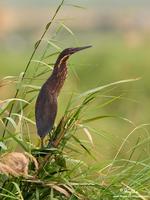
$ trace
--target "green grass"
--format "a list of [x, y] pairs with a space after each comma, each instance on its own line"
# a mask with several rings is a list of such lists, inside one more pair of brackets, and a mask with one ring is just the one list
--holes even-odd
[[[150, 184], [149, 177], [149, 165], [150, 147], [149, 142], [150, 138], [149, 133], [149, 115], [148, 111], [149, 103], [148, 99], [149, 93], [148, 75], [149, 57], [148, 53], [149, 45], [148, 37], [136, 46], [130, 46], [122, 34], [108, 35], [101, 35], [101, 37], [96, 35], [97, 40], [92, 42], [93, 48], [88, 51], [75, 55], [69, 63], [69, 76], [59, 98], [59, 109], [54, 129], [49, 137], [47, 136], [46, 141], [48, 144], [49, 138], [53, 139], [54, 146], [49, 146], [48, 148], [40, 149], [39, 139], [36, 133], [36, 129], [34, 120], [34, 105], [41, 85], [49, 75], [51, 71], [59, 49], [57, 46], [50, 42], [44, 43], [40, 51], [37, 54], [37, 45], [27, 65], [26, 70], [22, 67], [26, 61], [27, 53], [18, 55], [13, 52], [11, 56], [3, 54], [3, 60], [0, 62], [7, 66], [15, 66], [8, 73], [4, 67], [1, 73], [5, 76], [12, 75], [12, 77], [6, 77], [0, 82], [1, 86], [1, 98], [4, 99], [0, 104], [0, 113], [1, 133], [5, 133], [0, 142], [1, 150], [1, 159], [3, 154], [16, 151], [26, 153], [31, 158], [28, 172], [28, 176], [13, 175], [0, 174], [0, 199], [22, 199], [37, 200], [41, 199], [62, 200], [68, 199], [73, 200], [125, 199], [149, 199]], [[37, 170], [33, 161], [33, 157], [39, 162], [39, 167]], [[136, 77], [142, 77], [142, 79], [137, 81]], [[68, 28], [68, 34], [72, 34]], [[59, 28], [55, 28], [59, 33]], [[26, 71], [23, 75], [21, 71]]]

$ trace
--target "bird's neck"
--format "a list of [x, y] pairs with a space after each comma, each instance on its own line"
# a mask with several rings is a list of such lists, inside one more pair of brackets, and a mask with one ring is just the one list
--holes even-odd
[[67, 66], [66, 59], [61, 60], [61, 63], [57, 66], [55, 66], [51, 76], [49, 78], [46, 83], [47, 87], [48, 87], [49, 91], [57, 96], [59, 95], [60, 91], [64, 84], [67, 74]]

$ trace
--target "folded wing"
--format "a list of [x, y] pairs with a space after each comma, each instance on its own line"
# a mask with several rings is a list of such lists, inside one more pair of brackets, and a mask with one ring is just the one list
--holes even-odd
[[56, 95], [49, 90], [47, 86], [48, 85], [43, 85], [37, 99], [35, 109], [35, 116], [36, 120], [37, 130], [38, 135], [42, 138], [44, 138], [47, 133], [50, 132], [53, 127], [57, 112], [57, 99]]

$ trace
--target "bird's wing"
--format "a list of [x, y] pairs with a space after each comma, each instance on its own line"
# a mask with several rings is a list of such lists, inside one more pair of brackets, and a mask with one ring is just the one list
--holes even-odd
[[53, 127], [57, 112], [57, 97], [49, 91], [46, 85], [43, 85], [43, 86], [38, 96], [36, 103], [35, 110], [35, 114], [37, 130], [38, 135], [42, 138], [44, 138], [47, 133], [50, 132]]

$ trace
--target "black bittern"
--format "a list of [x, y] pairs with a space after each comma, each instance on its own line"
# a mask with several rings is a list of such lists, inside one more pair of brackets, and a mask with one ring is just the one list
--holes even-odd
[[41, 139], [41, 145], [43, 148], [43, 141], [45, 136], [52, 130], [56, 116], [57, 112], [57, 98], [63, 85], [66, 78], [67, 72], [67, 61], [70, 55], [71, 55], [81, 50], [91, 47], [92, 46], [83, 46], [85, 47], [69, 48], [68, 48], [62, 51], [58, 57], [54, 66], [54, 67], [53, 71], [51, 75], [43, 85], [40, 91], [36, 102], [35, 111], [36, 124], [37, 128], [37, 132]]

